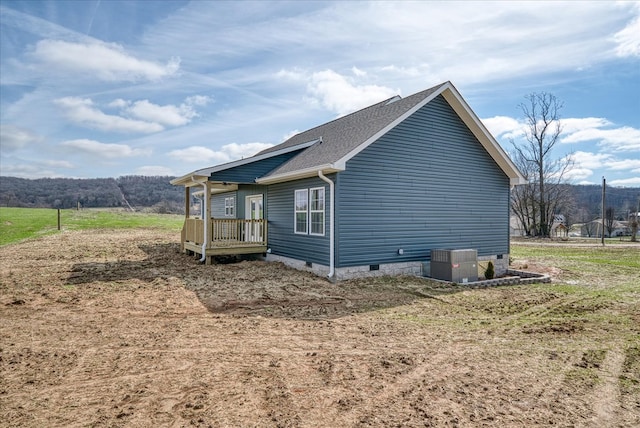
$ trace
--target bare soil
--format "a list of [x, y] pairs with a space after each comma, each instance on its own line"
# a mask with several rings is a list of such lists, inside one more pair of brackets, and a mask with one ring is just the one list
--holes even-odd
[[[332, 283], [312, 275], [292, 270], [280, 264], [257, 261], [210, 265], [200, 265], [196, 259], [179, 253], [176, 234], [151, 230], [67, 232], [0, 248], [0, 427], [125, 426], [269, 427], [568, 426], [640, 426], [640, 396], [639, 392], [640, 346], [632, 346], [619, 335], [640, 334], [637, 302], [575, 300], [549, 287], [504, 287], [476, 290], [413, 278], [385, 278]], [[547, 271], [561, 279], [562, 271], [551, 268]]]

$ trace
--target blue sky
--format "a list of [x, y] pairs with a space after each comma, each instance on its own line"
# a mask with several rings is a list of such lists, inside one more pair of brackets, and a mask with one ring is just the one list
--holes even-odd
[[554, 155], [573, 153], [576, 163], [570, 177], [573, 183], [600, 183], [603, 176], [614, 186], [640, 186], [640, 2], [585, 1], [557, 2], [342, 2], [73, 1], [2, 1], [0, 5], [1, 33], [0, 56], [0, 175], [24, 177], [116, 177], [122, 175], [181, 175], [200, 168], [245, 157], [299, 132], [397, 94], [406, 96], [450, 79], [505, 150], [522, 135], [522, 115], [518, 107], [529, 93], [546, 91], [562, 101], [563, 134]]

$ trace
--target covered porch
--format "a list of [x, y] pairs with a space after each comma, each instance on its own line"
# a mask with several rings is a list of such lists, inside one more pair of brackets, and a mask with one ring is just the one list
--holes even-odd
[[254, 254], [259, 254], [267, 252], [267, 219], [209, 219], [205, 229], [205, 220], [198, 218], [186, 218], [181, 233], [181, 248], [183, 252], [202, 256], [204, 251], [205, 260], [209, 264], [211, 256]]
[[[250, 192], [239, 192], [240, 183], [221, 180], [211, 180], [211, 174], [217, 168], [211, 168], [197, 171], [171, 181], [172, 185], [183, 185], [185, 189], [185, 219], [181, 233], [181, 249], [183, 253], [199, 255], [204, 262], [210, 263], [212, 257], [217, 256], [260, 254], [267, 252], [267, 221], [264, 217], [263, 204], [264, 195], [260, 189], [252, 188]], [[191, 201], [192, 191], [194, 196], [201, 200], [201, 206], [198, 215], [191, 215]], [[234, 202], [227, 207], [225, 198], [218, 199], [215, 211], [212, 205], [212, 195], [230, 195]], [[243, 209], [238, 210], [235, 203], [240, 196]], [[220, 212], [220, 204], [224, 204]]]

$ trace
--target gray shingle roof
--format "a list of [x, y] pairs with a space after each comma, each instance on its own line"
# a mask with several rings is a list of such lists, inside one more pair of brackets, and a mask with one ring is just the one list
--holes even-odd
[[394, 97], [308, 130], [297, 134], [281, 144], [263, 151], [257, 155], [261, 155], [314, 140], [321, 140], [267, 175], [266, 177], [289, 173], [335, 163], [393, 122], [439, 89], [444, 83], [404, 98]]

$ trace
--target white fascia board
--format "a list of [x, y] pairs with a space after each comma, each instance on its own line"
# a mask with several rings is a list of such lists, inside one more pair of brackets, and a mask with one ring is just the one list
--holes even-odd
[[[221, 187], [215, 188], [217, 187], [212, 187], [209, 192], [213, 195], [214, 194], [225, 193], [235, 191], [239, 190], [238, 189], [238, 185], [226, 185], [228, 186]], [[192, 193], [190, 194], [193, 196], [201, 198], [204, 193], [204, 190], [199, 190]], [[212, 185], [215, 186], [215, 184]]]
[[284, 148], [263, 154], [250, 157], [198, 170], [192, 172], [183, 176], [170, 181], [170, 184], [175, 185], [183, 185], [187, 187], [194, 185], [198, 185], [198, 183], [191, 184], [192, 178], [194, 176], [193, 180], [199, 180], [203, 177], [207, 178], [213, 173], [248, 164], [280, 155], [288, 153], [292, 151], [299, 150], [310, 147], [320, 141], [320, 139], [316, 139], [311, 141]]
[[318, 175], [318, 171], [322, 171], [324, 174], [328, 174], [342, 171], [345, 169], [342, 169], [333, 164], [327, 164], [308, 168], [294, 171], [287, 173], [275, 175], [257, 179], [256, 184], [270, 184], [289, 181], [316, 176]]
[[510, 185], [525, 184], [527, 181], [510, 158], [462, 97], [458, 91], [448, 82], [446, 90], [442, 91], [442, 95], [479, 141], [485, 149], [503, 171], [510, 179]]
[[199, 171], [195, 171], [195, 172], [188, 174], [170, 181], [170, 184], [175, 185], [182, 185], [186, 187], [201, 186], [203, 182], [208, 180], [208, 176], [197, 174], [195, 174]]
[[446, 82], [436, 91], [399, 117], [377, 133], [355, 148], [333, 164], [342, 170], [346, 170], [346, 163], [355, 156], [392, 129], [407, 118], [414, 114], [418, 110], [427, 104], [441, 93], [446, 87], [451, 86], [451, 82]]

